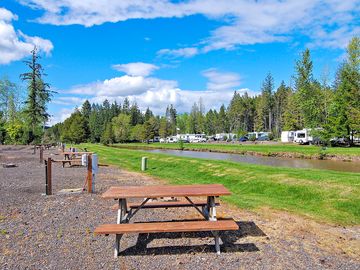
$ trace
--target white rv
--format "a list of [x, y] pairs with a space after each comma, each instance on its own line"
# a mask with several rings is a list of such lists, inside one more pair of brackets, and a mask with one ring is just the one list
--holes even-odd
[[189, 134], [189, 138], [188, 136], [190, 143], [206, 142], [206, 135], [204, 134]]
[[287, 143], [289, 142], [293, 142], [294, 140], [295, 135], [295, 131], [282, 131], [281, 136], [281, 142]]
[[178, 138], [175, 136], [171, 136], [166, 138], [166, 143], [174, 143], [178, 142]]
[[302, 129], [304, 130], [299, 130], [295, 132], [294, 141], [295, 143], [304, 144], [311, 144], [313, 141], [313, 137], [310, 135], [311, 129]]

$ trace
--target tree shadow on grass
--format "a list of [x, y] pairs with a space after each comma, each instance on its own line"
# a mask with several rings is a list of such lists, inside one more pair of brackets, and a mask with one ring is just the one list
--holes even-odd
[[[126, 249], [121, 252], [121, 256], [144, 255], [169, 255], [195, 253], [215, 253], [214, 241], [212, 244], [191, 245], [176, 245], [156, 247], [147, 247], [149, 243], [156, 239], [182, 239], [186, 238], [190, 239], [213, 238], [212, 232], [188, 232], [186, 233], [165, 233], [143, 234], [139, 234], [135, 245]], [[259, 237], [267, 236], [254, 222], [237, 222], [240, 230], [220, 232], [220, 237], [223, 243], [221, 246], [221, 253], [244, 252], [255, 252], [259, 251], [258, 247], [253, 243], [235, 243], [240, 239], [248, 236]]]

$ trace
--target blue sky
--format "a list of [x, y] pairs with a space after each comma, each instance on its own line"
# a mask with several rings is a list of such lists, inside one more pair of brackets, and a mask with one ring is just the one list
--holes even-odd
[[333, 81], [334, 73], [344, 55], [346, 45], [350, 38], [360, 34], [360, 0], [327, 0], [280, 1], [272, 0], [263, 1], [231, 0], [224, 1], [206, 0], [173, 1], [165, 0], [148, 1], [144, 0], [101, 1], [87, 0], [18, 0], [2, 0], [0, 4], [0, 76], [7, 75], [12, 80], [20, 83], [17, 76], [27, 70], [22, 62], [36, 43], [42, 55], [41, 62], [47, 74], [46, 80], [57, 93], [48, 108], [53, 117], [51, 123], [62, 121], [86, 99], [95, 102], [102, 102], [105, 98], [121, 102], [127, 95], [143, 109], [148, 106], [157, 113], [163, 113], [168, 104], [173, 103], [179, 112], [189, 111], [193, 103], [201, 97], [207, 109], [218, 108], [223, 102], [227, 105], [234, 91], [247, 92], [253, 95], [259, 92], [262, 81], [268, 72], [272, 72], [277, 86], [283, 80], [289, 84], [294, 73], [294, 62], [305, 48], [311, 48], [315, 77], [319, 79], [326, 72]]

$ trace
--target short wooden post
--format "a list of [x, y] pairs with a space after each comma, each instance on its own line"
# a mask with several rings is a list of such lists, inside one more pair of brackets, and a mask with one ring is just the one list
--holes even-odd
[[145, 171], [147, 168], [147, 157], [142, 157], [141, 168], [142, 171]]
[[44, 150], [42, 146], [40, 149], [40, 156], [39, 154], [40, 158], [40, 164], [44, 163], [43, 162], [43, 152]]
[[88, 187], [88, 193], [92, 193], [92, 157], [93, 156], [89, 155], [87, 157], [87, 171]]
[[49, 157], [47, 160], [45, 169], [46, 175], [46, 195], [52, 195], [52, 159]]

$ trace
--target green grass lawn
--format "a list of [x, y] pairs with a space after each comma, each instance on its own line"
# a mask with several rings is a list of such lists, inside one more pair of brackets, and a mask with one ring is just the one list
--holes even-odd
[[146, 156], [149, 160], [149, 168], [145, 173], [166, 180], [171, 184], [191, 184], [220, 183], [230, 189], [233, 194], [228, 197], [224, 197], [225, 200], [241, 208], [252, 209], [258, 209], [264, 207], [288, 211], [315, 219], [315, 220], [344, 225], [351, 225], [360, 224], [360, 174], [334, 171], [285, 168], [231, 162], [179, 157], [163, 154], [145, 152], [137, 150], [122, 149], [90, 144], [83, 144], [82, 146], [97, 153], [102, 163], [112, 164], [131, 171], [140, 171], [141, 156]]
[[[337, 147], [330, 147], [323, 151], [321, 147], [310, 145], [284, 144], [239, 144], [195, 143], [183, 143], [184, 150], [204, 150], [221, 151], [225, 152], [246, 154], [246, 152], [257, 152], [266, 155], [281, 153], [291, 153], [310, 157], [319, 155], [321, 151], [328, 155], [347, 156], [360, 156], [360, 147], [345, 148]], [[130, 143], [128, 144], [118, 144], [114, 145], [115, 147], [132, 148], [138, 148], [179, 149], [179, 143], [153, 143], [149, 144], [141, 143]]]

